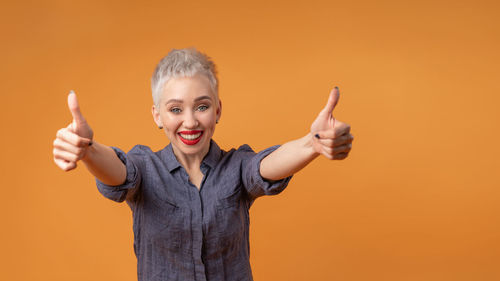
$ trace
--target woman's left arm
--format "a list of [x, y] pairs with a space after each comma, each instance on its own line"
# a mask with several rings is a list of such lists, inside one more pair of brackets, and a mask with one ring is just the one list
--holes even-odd
[[332, 115], [333, 110], [338, 102], [339, 96], [339, 91], [336, 86], [330, 93], [329, 99], [325, 108], [321, 111], [316, 119], [311, 126], [311, 131], [305, 136], [299, 139], [287, 142], [264, 158], [261, 162], [260, 167], [260, 173], [262, 177], [268, 180], [279, 180], [290, 176], [299, 171], [321, 154], [331, 160], [341, 160], [346, 158], [351, 149], [352, 145], [353, 137], [350, 133], [350, 126], [335, 119]]

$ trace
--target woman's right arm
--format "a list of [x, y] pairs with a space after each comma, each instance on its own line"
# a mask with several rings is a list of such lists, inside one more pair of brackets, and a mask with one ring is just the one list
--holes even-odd
[[116, 154], [112, 148], [108, 146], [94, 142], [93, 144], [87, 148], [87, 151], [82, 159], [90, 173], [91, 173], [103, 183], [112, 186], [122, 185], [126, 180], [126, 167]]
[[114, 186], [123, 184], [126, 179], [126, 167], [111, 147], [92, 141], [93, 136], [93, 132], [80, 111], [75, 92], [70, 92], [68, 99], [68, 105], [73, 117], [72, 123], [68, 126], [59, 130], [53, 143], [54, 147], [53, 151], [54, 161], [62, 170], [69, 171], [76, 168], [78, 160], [82, 160], [85, 164], [90, 173], [91, 173], [104, 184]]

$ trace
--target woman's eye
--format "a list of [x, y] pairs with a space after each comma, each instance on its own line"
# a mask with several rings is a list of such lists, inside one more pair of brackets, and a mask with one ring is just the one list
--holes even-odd
[[171, 107], [170, 112], [175, 113], [179, 113], [182, 111], [178, 108], [172, 108]]
[[204, 111], [208, 109], [208, 106], [204, 105], [200, 105], [198, 108], [199, 111]]

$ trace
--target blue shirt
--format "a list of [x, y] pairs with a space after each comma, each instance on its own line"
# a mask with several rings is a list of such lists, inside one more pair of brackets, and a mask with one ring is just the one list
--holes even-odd
[[127, 174], [125, 183], [119, 186], [108, 186], [96, 179], [98, 189], [102, 195], [117, 202], [126, 201], [133, 212], [134, 251], [137, 259], [138, 281], [196, 280], [219, 281], [253, 280], [249, 258], [250, 254], [249, 237], [249, 209], [256, 198], [265, 195], [275, 195], [284, 190], [292, 176], [278, 181], [268, 181], [262, 178], [259, 171], [261, 160], [280, 146], [273, 146], [256, 154], [247, 144], [225, 152], [212, 139], [209, 151], [202, 162], [200, 167], [204, 176], [199, 189], [189, 181], [188, 174], [176, 158], [170, 144], [160, 151], [154, 152], [147, 146], [137, 145], [126, 154], [120, 149], [113, 147], [117, 155], [126, 166]]

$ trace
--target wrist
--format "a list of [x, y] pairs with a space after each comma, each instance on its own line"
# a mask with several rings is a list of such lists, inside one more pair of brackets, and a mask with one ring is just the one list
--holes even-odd
[[306, 136], [303, 137], [304, 146], [310, 155], [314, 158], [318, 157], [320, 154], [320, 153], [316, 151], [315, 144], [316, 141], [313, 133], [309, 132]]
[[85, 148], [85, 152], [81, 159], [84, 163], [86, 163], [90, 162], [93, 157], [92, 156], [97, 152], [97, 148], [98, 144], [93, 140], [91, 140], [87, 148]]

